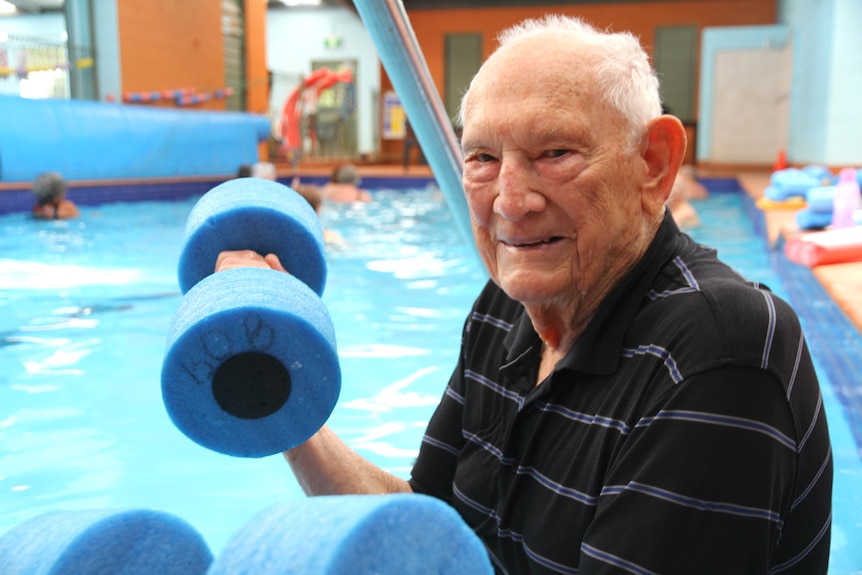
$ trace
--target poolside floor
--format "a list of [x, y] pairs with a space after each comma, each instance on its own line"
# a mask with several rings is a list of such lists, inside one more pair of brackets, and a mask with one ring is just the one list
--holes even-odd
[[[820, 282], [839, 308], [844, 312], [860, 333], [862, 333], [862, 261], [818, 266], [812, 268], [812, 273]], [[796, 209], [771, 209], [763, 212], [767, 236], [770, 245], [779, 250], [783, 241], [802, 233], [795, 221]], [[735, 175], [741, 185], [755, 200], [761, 197], [769, 184], [770, 172], [746, 172]]]

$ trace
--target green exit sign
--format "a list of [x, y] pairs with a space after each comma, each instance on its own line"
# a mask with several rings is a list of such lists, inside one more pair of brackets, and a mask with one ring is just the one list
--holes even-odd
[[330, 35], [325, 37], [324, 41], [324, 45], [326, 49], [336, 49], [341, 47], [343, 40], [341, 36], [335, 35]]

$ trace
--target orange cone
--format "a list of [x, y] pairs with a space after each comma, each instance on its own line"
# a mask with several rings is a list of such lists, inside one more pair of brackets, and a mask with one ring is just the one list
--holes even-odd
[[788, 166], [786, 158], [786, 153], [784, 149], [779, 149], [775, 163], [773, 167], [773, 172], [783, 170], [787, 168]]

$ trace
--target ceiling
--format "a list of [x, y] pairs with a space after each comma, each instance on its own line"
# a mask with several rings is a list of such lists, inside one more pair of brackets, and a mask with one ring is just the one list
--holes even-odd
[[65, 2], [65, 0], [4, 0], [9, 3], [15, 5], [19, 12], [26, 13], [37, 13], [63, 11]]
[[[649, 0], [401, 0], [406, 10], [420, 9], [463, 8], [515, 6], [558, 5], [565, 5], [613, 3], [639, 1], [651, 1]], [[28, 13], [38, 13], [63, 11], [65, 0], [4, 0], [18, 7], [19, 12]], [[323, 6], [332, 6], [347, 7], [355, 12], [354, 0], [321, 0]], [[272, 9], [287, 10], [291, 9], [278, 0], [268, 0], [268, 7]], [[693, 1], [691, 0], [675, 0], [679, 1]]]
[[[498, 7], [567, 5], [590, 4], [609, 4], [625, 2], [646, 2], [655, 0], [402, 0], [405, 10], [426, 9], [446, 9], [459, 8]], [[354, 0], [320, 0], [324, 6], [337, 6], [348, 7], [355, 12]], [[268, 6], [273, 9], [290, 9], [278, 0], [268, 0]], [[673, 0], [677, 1], [693, 1], [691, 0]]]

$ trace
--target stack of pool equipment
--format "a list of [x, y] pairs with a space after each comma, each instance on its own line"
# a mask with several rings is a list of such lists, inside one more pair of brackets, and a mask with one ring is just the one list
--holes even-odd
[[789, 240], [785, 245], [785, 252], [789, 260], [811, 267], [830, 264], [862, 261], [862, 228], [857, 220], [860, 213], [860, 185], [858, 180], [862, 175], [862, 170], [846, 168], [839, 173], [839, 181], [826, 192], [820, 192], [818, 188], [812, 189], [809, 197], [813, 198], [812, 209], [822, 211], [824, 221], [828, 214], [828, 221], [821, 227], [830, 226], [829, 230], [810, 232]]
[[784, 205], [790, 207], [801, 207], [796, 214], [797, 225], [802, 229], [812, 229], [825, 227], [831, 220], [834, 176], [828, 169], [822, 166], [813, 165], [802, 168], [787, 168], [773, 172], [770, 178], [770, 183], [764, 192], [764, 198], [770, 202], [772, 206], [777, 207]]
[[758, 207], [771, 207], [801, 208], [796, 212], [796, 222], [799, 228], [805, 230], [823, 229], [829, 226], [836, 227], [834, 219], [835, 207], [839, 206], [842, 220], [851, 225], [859, 223], [853, 209], [845, 212], [844, 206], [849, 202], [853, 205], [854, 197], [850, 192], [842, 191], [853, 185], [862, 185], [862, 171], [846, 167], [837, 177], [826, 167], [814, 165], [801, 168], [788, 168], [775, 171], [771, 176], [769, 185], [764, 192], [762, 202], [758, 202]]
[[[340, 373], [331, 318], [321, 300], [326, 274], [321, 225], [314, 210], [297, 192], [274, 181], [242, 177], [217, 186], [202, 197], [189, 214], [179, 269], [179, 285], [185, 294], [170, 325], [162, 374], [163, 401], [173, 422], [188, 437], [208, 449], [233, 456], [260, 457], [287, 450], [305, 441], [325, 423], [340, 393]], [[427, 575], [488, 574], [493, 572], [485, 547], [452, 507], [437, 499], [415, 494], [314, 497], [282, 504], [261, 512], [237, 532], [216, 559], [196, 530], [173, 515], [150, 510], [70, 511], [45, 513], [19, 525], [0, 538], [0, 573], [11, 575], [38, 573], [209, 575], [276, 573], [303, 575]], [[213, 273], [220, 251], [245, 250], [277, 255], [289, 274], [269, 269], [241, 268]]]
[[772, 173], [769, 185], [764, 192], [764, 196], [773, 201], [780, 202], [799, 197], [804, 198], [810, 188], [829, 185], [834, 183], [834, 176], [827, 167], [816, 165], [811, 165], [801, 168], [789, 168], [778, 170]]

